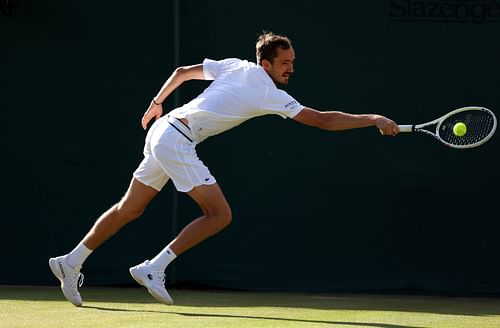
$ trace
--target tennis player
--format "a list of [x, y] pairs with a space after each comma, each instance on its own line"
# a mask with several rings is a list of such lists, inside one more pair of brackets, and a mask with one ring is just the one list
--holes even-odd
[[[151, 201], [171, 179], [178, 191], [187, 193], [201, 208], [203, 215], [184, 227], [175, 239], [151, 259], [130, 268], [130, 274], [141, 285], [145, 286], [151, 295], [163, 304], [172, 304], [173, 300], [165, 288], [164, 273], [168, 265], [179, 255], [226, 227], [232, 220], [231, 209], [220, 187], [206, 165], [198, 158], [195, 146], [205, 139], [230, 129], [254, 117], [272, 114], [326, 130], [333, 131], [375, 126], [384, 135], [395, 136], [399, 131], [397, 125], [392, 120], [377, 114], [355, 115], [337, 111], [320, 111], [304, 106], [287, 93], [277, 87], [286, 85], [294, 71], [295, 54], [291, 42], [287, 37], [266, 32], [258, 38], [256, 45], [257, 64], [234, 58], [219, 60], [206, 59], [199, 64], [177, 68], [166, 81], [151, 102], [142, 119], [142, 128], [147, 129], [149, 123], [154, 121], [146, 137], [143, 160], [135, 171], [130, 186], [122, 199], [99, 217], [93, 226], [80, 243], [68, 254], [50, 259], [49, 264], [53, 273], [60, 281], [64, 296], [74, 305], [81, 306], [83, 302], [78, 290], [84, 280], [80, 271], [84, 262], [93, 251], [125, 225], [140, 216]], [[164, 116], [162, 104], [169, 95], [184, 82], [192, 79], [213, 81], [201, 94], [183, 106], [175, 109]]]

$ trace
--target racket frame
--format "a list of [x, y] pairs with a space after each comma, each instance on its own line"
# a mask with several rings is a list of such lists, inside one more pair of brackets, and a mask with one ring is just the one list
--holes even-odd
[[[473, 106], [468, 106], [466, 107], [458, 108], [434, 120], [425, 123], [413, 125], [398, 125], [400, 132], [406, 133], [409, 132], [421, 132], [430, 135], [434, 137], [449, 147], [461, 149], [472, 148], [482, 145], [492, 137], [496, 129], [497, 125], [497, 120], [493, 112], [485, 107]], [[481, 140], [475, 143], [467, 145], [457, 145], [451, 144], [447, 142], [440, 137], [438, 133], [442, 123], [448, 118], [458, 113], [472, 110], [476, 110], [486, 112], [493, 117], [493, 127], [487, 136]], [[426, 129], [434, 125], [436, 126], [434, 131]]]

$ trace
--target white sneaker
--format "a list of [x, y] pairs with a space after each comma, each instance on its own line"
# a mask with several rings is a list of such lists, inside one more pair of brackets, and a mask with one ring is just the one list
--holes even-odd
[[168, 293], [165, 287], [165, 273], [160, 271], [154, 271], [148, 260], [136, 266], [130, 268], [129, 271], [133, 278], [141, 285], [147, 288], [150, 294], [156, 299], [160, 302], [164, 304], [169, 305], [173, 304], [173, 300]]
[[64, 295], [66, 299], [76, 306], [81, 306], [83, 302], [79, 292], [78, 291], [78, 287], [82, 287], [84, 276], [77, 270], [68, 265], [66, 261], [65, 256], [60, 256], [58, 257], [49, 259], [49, 265], [53, 273], [61, 282], [61, 288]]

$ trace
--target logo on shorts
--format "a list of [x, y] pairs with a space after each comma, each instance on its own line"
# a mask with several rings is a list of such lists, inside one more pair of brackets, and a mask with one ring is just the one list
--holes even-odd
[[211, 178], [205, 178], [205, 182], [208, 182], [210, 179]]

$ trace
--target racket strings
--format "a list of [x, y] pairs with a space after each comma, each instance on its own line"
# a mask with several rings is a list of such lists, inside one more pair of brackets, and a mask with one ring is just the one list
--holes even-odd
[[[495, 118], [490, 113], [481, 111], [468, 111], [466, 112], [458, 113], [447, 118], [441, 125], [439, 131], [439, 136], [446, 142], [453, 145], [464, 146], [478, 143], [490, 136], [491, 133], [495, 126]], [[465, 135], [461, 136], [454, 135], [453, 129], [454, 125], [459, 122], [463, 122], [467, 128]]]

